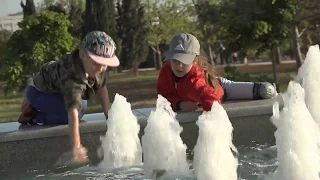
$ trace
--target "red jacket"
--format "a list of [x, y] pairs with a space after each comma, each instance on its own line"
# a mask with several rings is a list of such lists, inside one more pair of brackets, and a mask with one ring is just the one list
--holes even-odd
[[219, 90], [218, 92], [212, 87], [205, 82], [204, 73], [197, 65], [193, 65], [190, 71], [185, 76], [181, 78], [176, 82], [177, 77], [174, 74], [171, 68], [171, 64], [168, 62], [163, 65], [163, 66], [160, 72], [157, 84], [157, 93], [161, 95], [167, 99], [171, 104], [173, 110], [177, 112], [177, 103], [184, 101], [198, 102], [202, 107], [206, 111], [210, 111], [212, 105], [214, 101], [218, 101], [221, 104], [224, 93], [224, 90], [219, 83]]

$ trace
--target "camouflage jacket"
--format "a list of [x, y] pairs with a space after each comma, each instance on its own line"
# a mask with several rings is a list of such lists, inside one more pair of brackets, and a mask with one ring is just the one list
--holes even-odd
[[77, 50], [72, 53], [64, 56], [58, 61], [51, 61], [43, 65], [40, 70], [33, 78], [33, 83], [36, 89], [44, 93], [49, 94], [55, 94], [64, 96], [65, 106], [67, 111], [72, 108], [76, 108], [80, 111], [82, 104], [82, 99], [88, 100], [102, 87], [106, 86], [107, 80], [107, 72], [101, 73], [96, 78], [87, 77], [84, 69], [82, 61], [79, 56], [79, 51]]

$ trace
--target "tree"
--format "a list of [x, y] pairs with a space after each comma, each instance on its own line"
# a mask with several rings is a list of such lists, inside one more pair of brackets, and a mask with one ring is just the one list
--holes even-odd
[[[301, 52], [299, 40], [300, 37], [306, 33], [304, 32], [310, 33], [306, 36], [308, 37], [312, 32], [313, 31], [317, 31], [319, 25], [320, 19], [320, 5], [317, 1], [311, 0], [305, 0], [301, 1], [296, 1], [296, 5], [297, 9], [294, 15], [294, 17], [292, 21], [292, 34], [294, 58], [295, 58], [297, 65], [297, 69], [301, 66], [303, 62]], [[311, 38], [307, 38], [311, 40], [310, 44], [312, 44], [312, 42]]]
[[231, 0], [224, 4], [224, 5], [231, 9], [228, 14], [224, 14], [224, 25], [228, 33], [228, 37], [230, 41], [230, 47], [236, 50], [245, 49], [245, 50], [253, 46], [257, 47], [257, 55], [267, 50], [271, 50], [272, 60], [274, 67], [274, 80], [277, 84], [276, 65], [276, 61], [280, 61], [281, 58], [279, 46], [291, 35], [291, 25], [294, 15], [296, 12], [296, 5], [298, 0], [272, 0], [248, 1], [253, 4], [249, 5], [250, 10], [248, 11], [241, 7], [243, 2], [239, 0]]
[[120, 55], [121, 48], [120, 46], [121, 42], [117, 35], [117, 28], [116, 17], [115, 6], [114, 1], [106, 0], [87, 0], [86, 5], [85, 11], [83, 15], [83, 17], [82, 38], [89, 32], [94, 30], [98, 30], [103, 31], [110, 35], [117, 45], [116, 54], [116, 55]]
[[12, 33], [9, 31], [5, 29], [1, 29], [3, 30], [0, 30], [0, 69], [2, 66], [2, 60], [3, 56], [2, 58], [4, 52], [3, 52], [6, 46], [7, 41], [9, 40]]
[[46, 8], [46, 10], [52, 11], [53, 12], [67, 14], [66, 10], [63, 5], [64, 4], [58, 3], [54, 3], [56, 4], [53, 4]]
[[66, 14], [67, 14], [72, 25], [69, 29], [69, 31], [73, 36], [78, 38], [79, 39], [83, 38], [82, 37], [82, 28], [83, 22], [82, 15], [84, 11], [85, 0], [59, 0], [55, 2], [54, 0], [44, 0], [40, 6], [42, 11], [43, 10], [49, 10], [55, 12]]
[[77, 39], [81, 39], [82, 35], [82, 26], [83, 22], [82, 15], [84, 11], [83, 10], [83, 3], [85, 3], [81, 0], [71, 0], [70, 2], [69, 15], [69, 19], [72, 25], [72, 27], [70, 27], [69, 31], [73, 36], [79, 38]]
[[147, 22], [144, 13], [144, 7], [140, 4], [139, 0], [127, 0], [122, 2], [122, 4], [118, 3], [117, 5], [118, 13], [118, 19], [117, 19], [119, 27], [119, 36], [122, 40], [122, 50], [120, 58], [122, 68], [130, 68], [132, 67], [134, 75], [137, 76], [138, 74], [138, 68], [141, 62], [145, 61], [148, 53], [148, 38], [147, 40], [148, 32]]
[[32, 0], [26, 0], [26, 4], [23, 3], [23, 1], [21, 1], [20, 5], [23, 9], [24, 18], [33, 14], [36, 12], [35, 7], [34, 1]]
[[37, 72], [42, 64], [49, 61], [59, 60], [61, 56], [72, 51], [77, 47], [79, 42], [67, 31], [71, 24], [66, 15], [49, 11], [42, 11], [42, 12], [31, 15], [18, 24], [21, 29], [14, 32], [7, 44], [3, 60], [4, 66], [3, 72], [1, 75], [1, 79], [5, 81], [8, 89], [17, 89], [19, 90], [24, 89], [30, 76]]
[[[98, 22], [96, 15], [97, 9], [96, 5], [95, 0], [87, 0], [85, 10], [82, 17], [83, 18], [82, 35], [81, 39], [85, 37], [86, 34], [93, 30], [100, 28]], [[98, 29], [101, 30], [103, 29]]]
[[136, 56], [132, 63], [132, 67], [134, 75], [134, 76], [138, 76], [138, 72], [139, 66], [142, 62], [146, 61], [147, 56], [149, 51], [149, 45], [147, 35], [148, 37], [149, 32], [148, 25], [147, 27], [147, 22], [145, 18], [145, 12], [143, 7], [139, 5], [138, 12], [137, 17], [138, 15], [138, 21], [137, 25], [141, 28], [139, 28], [139, 32], [137, 34], [137, 43], [135, 48], [136, 52]]
[[44, 0], [39, 4], [41, 5], [39, 5], [41, 9], [45, 9], [49, 7], [55, 3], [55, 0]]
[[86, 6], [83, 18], [84, 22], [83, 27], [83, 37], [88, 33], [94, 30], [99, 30], [104, 31], [109, 34], [111, 33], [109, 32], [111, 28], [116, 27], [116, 23], [115, 18], [116, 18], [115, 13], [115, 8], [114, 3], [113, 1], [103, 0], [87, 0]]
[[5, 46], [5, 45], [10, 38], [10, 37], [12, 33], [9, 31], [5, 29], [1, 29], [3, 30], [0, 30], [0, 53], [1, 51]]
[[148, 41], [157, 56], [155, 60], [155, 67], [159, 70], [162, 66], [162, 53], [160, 48], [160, 44], [168, 44], [172, 37], [177, 34], [184, 32], [191, 33], [199, 38], [201, 34], [197, 27], [197, 23], [195, 17], [195, 10], [192, 3], [180, 4], [178, 0], [164, 0], [159, 4], [154, 3], [150, 4], [149, 1], [144, 3], [146, 8], [146, 18], [148, 22], [149, 28], [148, 26], [150, 32], [148, 36]]
[[[220, 1], [212, 0], [193, 0], [193, 3], [196, 10], [198, 19], [198, 23], [202, 33], [200, 40], [205, 43], [204, 44], [204, 48], [209, 57], [211, 64], [215, 64], [216, 63], [215, 59], [215, 54], [214, 49], [221, 54], [221, 48], [222, 44], [225, 44], [225, 41], [223, 37], [224, 31], [223, 27], [221, 25], [221, 15], [226, 10], [221, 8], [221, 3]], [[221, 64], [223, 64], [223, 58], [221, 58]]]

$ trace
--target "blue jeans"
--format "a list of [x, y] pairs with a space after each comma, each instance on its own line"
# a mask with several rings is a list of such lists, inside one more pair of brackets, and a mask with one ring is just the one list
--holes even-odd
[[[52, 95], [46, 94], [37, 90], [36, 88], [32, 86], [28, 86], [27, 90], [26, 91], [26, 95], [27, 99], [31, 106], [40, 111], [36, 119], [36, 122], [41, 123], [48, 125], [57, 125], [68, 124], [68, 113], [65, 107], [63, 95]], [[79, 114], [79, 118], [82, 118], [87, 107], [87, 102], [86, 100], [82, 100], [82, 108], [80, 113]]]

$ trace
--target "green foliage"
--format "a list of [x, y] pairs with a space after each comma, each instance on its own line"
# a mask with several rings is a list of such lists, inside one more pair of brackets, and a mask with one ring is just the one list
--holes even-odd
[[21, 1], [20, 5], [23, 9], [24, 18], [25, 17], [29, 16], [35, 13], [36, 11], [35, 7], [34, 0], [26, 0], [26, 4], [23, 3], [23, 1]]
[[[9, 31], [5, 29], [1, 29], [3, 30], [0, 30], [0, 60], [1, 58], [2, 52], [8, 40], [9, 40], [12, 33]], [[1, 64], [1, 59], [0, 62]]]
[[255, 5], [251, 11], [239, 11], [237, 6], [237, 2], [241, 2], [238, 0], [231, 0], [234, 4], [227, 3], [223, 5], [232, 9], [229, 14], [225, 14], [223, 21], [225, 27], [228, 33], [228, 39], [231, 41], [229, 46], [236, 50], [249, 49], [247, 48], [256, 47], [258, 55], [266, 50], [270, 50], [274, 46], [280, 45], [285, 40], [290, 37], [292, 32], [291, 28], [291, 24], [296, 10], [296, 5], [299, 0], [276, 0], [272, 1], [268, 0], [264, 0], [256, 1]]
[[220, 4], [214, 1], [200, 1], [194, 5], [198, 16], [198, 23], [200, 27], [202, 32], [202, 37], [201, 35], [199, 39], [208, 43], [212, 44], [216, 43], [220, 43], [224, 41], [223, 37], [224, 29], [221, 25], [221, 15], [224, 11], [224, 9], [222, 9]]
[[201, 35], [201, 31], [197, 28], [197, 23], [194, 18], [196, 14], [194, 7], [191, 3], [187, 3], [182, 5], [176, 0], [163, 0], [161, 4], [149, 4], [144, 6], [147, 8], [146, 15], [150, 31], [148, 38], [149, 43], [153, 46], [156, 46], [161, 43], [168, 43], [174, 35], [184, 32], [187, 32], [193, 34], [198, 37]]
[[122, 50], [120, 58], [122, 68], [129, 68], [133, 67], [135, 75], [137, 75], [137, 69], [140, 63], [146, 60], [146, 57], [148, 53], [148, 42], [147, 38], [149, 33], [149, 31], [145, 17], [144, 8], [140, 3], [139, 0], [125, 0], [120, 6], [120, 3], [117, 4], [118, 16], [117, 20], [119, 29], [118, 32], [119, 37], [122, 39]]
[[271, 80], [268, 76], [264, 74], [265, 75], [254, 76], [247, 73], [240, 73], [237, 69], [236, 67], [232, 66], [226, 66], [224, 69], [225, 73], [224, 77], [228, 79], [233, 81], [246, 82], [272, 82], [272, 78]]
[[83, 17], [82, 38], [88, 33], [94, 30], [98, 30], [103, 31], [110, 35], [117, 45], [116, 53], [119, 57], [121, 51], [121, 47], [120, 46], [121, 42], [119, 38], [118, 38], [116, 18], [115, 6], [114, 1], [106, 0], [87, 0], [86, 5], [85, 11], [83, 15]]
[[250, 77], [249, 75], [245, 73], [246, 74], [242, 74], [235, 68], [237, 67], [231, 66], [226, 66], [224, 69], [225, 73], [224, 77], [230, 80], [235, 81], [249, 81]]
[[99, 30], [103, 31], [103, 29], [98, 29], [100, 28], [98, 22], [96, 15], [97, 17], [97, 7], [95, 1], [91, 0], [87, 0], [85, 9], [82, 19], [83, 17], [82, 35], [81, 39], [83, 39], [87, 33], [91, 32], [93, 30]]
[[84, 4], [82, 0], [77, 0], [79, 1], [73, 0], [71, 0], [70, 3], [69, 15], [69, 19], [72, 25], [73, 26], [69, 28], [69, 31], [73, 36], [79, 38], [77, 39], [81, 39], [82, 35], [82, 27], [83, 21], [82, 16], [81, 16], [84, 11], [83, 10], [83, 4]]
[[45, 9], [53, 5], [54, 5], [55, 0], [43, 0], [40, 4], [40, 8], [44, 8]]
[[54, 4], [50, 6], [47, 8], [45, 9], [53, 12], [61, 13], [66, 14], [67, 14], [65, 9], [62, 4], [58, 3]]
[[103, 31], [109, 34], [109, 32], [110, 26], [115, 27], [116, 23], [115, 22], [115, 9], [113, 1], [103, 0], [87, 0], [86, 7], [83, 18], [84, 22], [83, 27], [83, 37], [88, 33], [94, 30], [98, 30]]
[[61, 56], [74, 50], [79, 45], [79, 41], [71, 36], [71, 34], [67, 31], [71, 24], [66, 15], [49, 11], [41, 11], [43, 12], [31, 15], [18, 24], [21, 29], [14, 32], [7, 44], [3, 60], [4, 60], [4, 69], [1, 75], [2, 80], [6, 81], [8, 89], [16, 89], [20, 90], [24, 88], [29, 78], [40, 69], [40, 67], [43, 63], [54, 60], [59, 60]]

